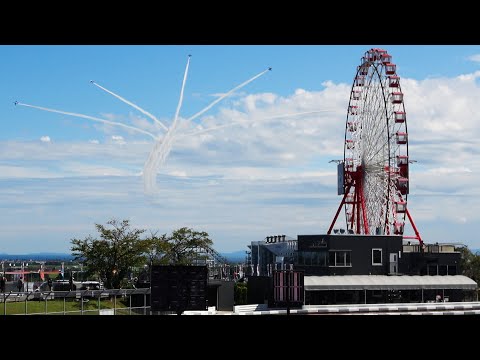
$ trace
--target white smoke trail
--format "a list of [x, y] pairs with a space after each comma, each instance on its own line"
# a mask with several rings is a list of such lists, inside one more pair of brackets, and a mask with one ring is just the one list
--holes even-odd
[[172, 126], [174, 129], [178, 119], [179, 113], [183, 102], [184, 90], [186, 82], [189, 66], [190, 61], [190, 57], [189, 55], [187, 62], [185, 70], [180, 94], [179, 103], [178, 103], [174, 119]]
[[[155, 139], [155, 143], [144, 166], [144, 189], [146, 194], [151, 194], [155, 191], [156, 185], [156, 174], [160, 166], [163, 165], [172, 147], [179, 114], [183, 100], [183, 96], [190, 60], [190, 55], [185, 70], [179, 101], [173, 123], [169, 129], [153, 115], [120, 96], [101, 86], [93, 81], [91, 83], [122, 101], [138, 110], [158, 123], [167, 131], [163, 139], [159, 139], [159, 137], [147, 131], [135, 127], [98, 118], [82, 114], [75, 113], [41, 107], [17, 102], [15, 103], [19, 105], [34, 108], [41, 110], [87, 119], [103, 123], [122, 127], [146, 134]], [[232, 89], [186, 120], [188, 122], [192, 121], [210, 109], [219, 102], [229, 96], [233, 93], [261, 76], [271, 69], [267, 69]]]
[[[144, 190], [146, 194], [153, 194], [156, 189], [156, 175], [159, 167], [163, 165], [173, 145], [174, 137], [174, 133], [176, 126], [176, 122], [174, 119], [174, 122], [161, 141], [159, 139], [150, 153], [146, 163], [145, 163], [143, 175], [144, 177]], [[189, 122], [200, 116], [211, 108], [216, 104], [230, 95], [237, 90], [238, 90], [261, 76], [271, 69], [267, 69], [232, 89], [189, 118], [185, 121]], [[185, 70], [184, 81], [185, 81], [190, 59], [189, 59]], [[183, 90], [181, 93], [181, 97], [183, 97]], [[179, 102], [180, 107], [181, 102]]]
[[120, 123], [110, 121], [82, 114], [62, 111], [33, 105], [26, 104], [24, 103], [18, 102], [15, 104], [22, 106], [33, 108], [50, 112], [62, 114], [70, 116], [82, 118], [107, 124], [122, 127], [142, 133], [150, 136], [157, 141], [158, 137], [151, 133], [142, 129], [127, 125]]
[[190, 57], [189, 55], [184, 74], [179, 100], [173, 122], [162, 140], [157, 140], [144, 166], [143, 174], [144, 180], [144, 190], [146, 194], [151, 194], [155, 192], [156, 186], [156, 173], [158, 169], [165, 161], [171, 150], [173, 143], [174, 135], [177, 125], [179, 115], [183, 100], [184, 92], [190, 61]]
[[265, 118], [257, 119], [252, 121], [244, 120], [240, 120], [234, 121], [230, 123], [212, 127], [207, 129], [204, 129], [185, 134], [181, 134], [175, 137], [175, 140], [180, 139], [185, 137], [197, 135], [209, 132], [215, 130], [232, 126], [244, 124], [248, 121], [248, 124], [254, 123], [258, 121], [262, 121], [275, 119], [280, 118], [288, 118], [292, 117], [312, 114], [319, 113], [327, 112], [331, 112], [333, 110], [320, 110], [318, 111], [313, 111], [296, 113], [280, 115]]
[[135, 104], [118, 95], [111, 91], [103, 87], [92, 80], [90, 82], [94, 85], [117, 98], [123, 102], [131, 106], [141, 112], [155, 121], [164, 128], [164, 130], [168, 131], [168, 128], [159, 120], [153, 115], [147, 111], [141, 108]]
[[271, 69], [268, 69], [256, 75], [250, 79], [237, 86], [221, 96], [215, 100], [206, 107], [187, 119], [187, 122], [193, 120], [201, 115], [207, 111], [219, 102], [229, 96], [234, 92], [245, 86], [251, 82], [258, 78], [270, 70]]

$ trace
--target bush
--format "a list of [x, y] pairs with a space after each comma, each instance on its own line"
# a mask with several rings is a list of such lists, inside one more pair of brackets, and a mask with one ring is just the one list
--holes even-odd
[[235, 283], [234, 292], [234, 299], [235, 305], [246, 305], [247, 303], [247, 284], [244, 282], [237, 282]]

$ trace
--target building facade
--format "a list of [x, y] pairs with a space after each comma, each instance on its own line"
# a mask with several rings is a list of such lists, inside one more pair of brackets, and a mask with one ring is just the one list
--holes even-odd
[[250, 276], [272, 276], [274, 270], [290, 270], [303, 271], [305, 278], [305, 304], [412, 302], [454, 301], [477, 300], [477, 284], [472, 280], [461, 275], [460, 263], [461, 255], [453, 244], [430, 244], [422, 246], [403, 240], [402, 236], [340, 234], [320, 235], [298, 235], [297, 240], [284, 236], [270, 236], [261, 241], [251, 243], [250, 263], [248, 267]]

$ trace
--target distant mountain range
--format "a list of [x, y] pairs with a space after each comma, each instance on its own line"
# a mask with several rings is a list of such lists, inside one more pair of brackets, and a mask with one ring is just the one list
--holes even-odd
[[230, 262], [245, 262], [245, 258], [246, 256], [245, 251], [234, 251], [236, 252], [223, 253], [219, 253], [224, 257]]
[[41, 252], [38, 253], [20, 254], [12, 254], [0, 253], [0, 260], [23, 260], [27, 261], [28, 260], [64, 260], [69, 261], [73, 259], [73, 255], [63, 253]]
[[[12, 254], [0, 253], [0, 260], [20, 260], [24, 261], [33, 260], [60, 260], [69, 261], [73, 260], [73, 256], [69, 254], [64, 253], [42, 252], [37, 253], [19, 254]], [[234, 251], [236, 252], [219, 253], [224, 257], [230, 262], [243, 262], [245, 259], [245, 251]]]
[[[10, 254], [0, 253], [0, 260], [20, 260], [24, 261], [33, 260], [60, 260], [69, 261], [73, 260], [73, 256], [69, 254], [61, 253], [43, 252], [38, 253], [22, 254]], [[245, 261], [245, 251], [237, 251], [225, 253], [219, 253], [224, 257], [230, 262], [236, 263]], [[480, 248], [471, 248], [470, 251], [475, 254], [480, 254]]]
[[[0, 260], [4, 259], [13, 260], [66, 260], [68, 261], [73, 259], [72, 255], [64, 253], [41, 252], [37, 253], [17, 254], [12, 254], [0, 253]], [[237, 252], [219, 253], [228, 260], [232, 262], [244, 261], [245, 257], [245, 251], [235, 251]]]

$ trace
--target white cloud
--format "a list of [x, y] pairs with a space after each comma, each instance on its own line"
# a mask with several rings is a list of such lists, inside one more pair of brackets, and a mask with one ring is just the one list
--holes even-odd
[[470, 56], [469, 55], [468, 60], [475, 62], [480, 62], [480, 54], [475, 54]]
[[469, 169], [465, 167], [450, 167], [448, 168], [442, 167], [438, 168], [434, 168], [427, 170], [427, 174], [428, 173], [435, 176], [443, 176], [449, 174], [472, 173], [470, 172], [473, 172]]
[[280, 154], [280, 158], [286, 160], [291, 160], [295, 159], [295, 154], [291, 153], [282, 153], [284, 154]]
[[93, 139], [88, 141], [90, 142], [88, 143], [95, 144], [99, 144], [100, 143], [99, 140]]
[[41, 142], [51, 142], [51, 138], [48, 136], [43, 136], [40, 138]]
[[188, 174], [184, 171], [172, 171], [168, 173], [169, 175], [177, 177], [186, 177], [187, 175]]
[[112, 135], [111, 137], [112, 141], [116, 144], [120, 144], [122, 145], [126, 144], [125, 140], [124, 140], [123, 136], [117, 135]]
[[463, 224], [467, 223], [467, 218], [462, 216], [458, 217], [456, 218], [458, 219], [456, 219], [458, 223]]
[[58, 173], [50, 171], [46, 169], [42, 168], [37, 165], [33, 166], [29, 165], [30, 166], [16, 166], [0, 165], [0, 178], [6, 179], [13, 178], [19, 178], [17, 179], [26, 178], [52, 178], [59, 177]]
[[[243, 91], [236, 91], [229, 96], [229, 98], [243, 97], [247, 94]], [[221, 97], [227, 94], [228, 93], [217, 92], [219, 93], [215, 93], [209, 94], [209, 96], [214, 97]], [[192, 95], [196, 97], [200, 97], [203, 95], [200, 93], [193, 93]]]
[[[180, 124], [179, 130], [184, 132], [219, 127], [215, 130], [195, 136], [178, 137], [157, 181], [160, 191], [155, 198], [145, 198], [141, 176], [143, 165], [153, 144], [151, 140], [117, 128], [105, 130], [109, 137], [103, 142], [53, 143], [46, 148], [37, 142], [0, 142], [0, 173], [4, 178], [27, 179], [33, 177], [54, 179], [53, 183], [15, 182], [16, 195], [0, 192], [0, 203], [18, 205], [21, 215], [16, 221], [12, 214], [0, 222], [12, 239], [21, 235], [14, 233], [13, 225], [34, 215], [53, 228], [54, 224], [46, 212], [56, 213], [59, 200], [76, 205], [62, 214], [62, 223], [74, 225], [77, 218], [85, 225], [84, 231], [93, 233], [93, 223], [106, 221], [113, 216], [131, 218], [151, 228], [166, 232], [176, 227], [189, 224], [209, 232], [220, 250], [241, 250], [250, 241], [275, 233], [291, 235], [326, 232], [340, 201], [336, 193], [336, 167], [329, 160], [342, 159], [346, 115], [351, 84], [339, 84], [330, 80], [322, 82], [322, 90], [298, 89], [288, 97], [266, 92], [239, 96], [227, 106], [205, 115], [197, 126]], [[405, 98], [410, 145], [409, 156], [419, 162], [410, 166], [410, 180], [409, 209], [426, 241], [462, 241], [480, 247], [472, 229], [480, 222], [480, 203], [476, 200], [480, 194], [480, 115], [477, 111], [480, 88], [477, 83], [480, 72], [450, 78], [440, 77], [419, 80], [402, 78], [401, 83]], [[142, 117], [131, 115], [127, 119], [134, 125], [155, 133], [156, 126]], [[329, 111], [279, 118], [273, 117], [319, 110]], [[117, 122], [121, 117], [111, 115], [109, 119]], [[90, 211], [92, 203], [102, 204]], [[105, 178], [104, 174], [117, 176]]]

